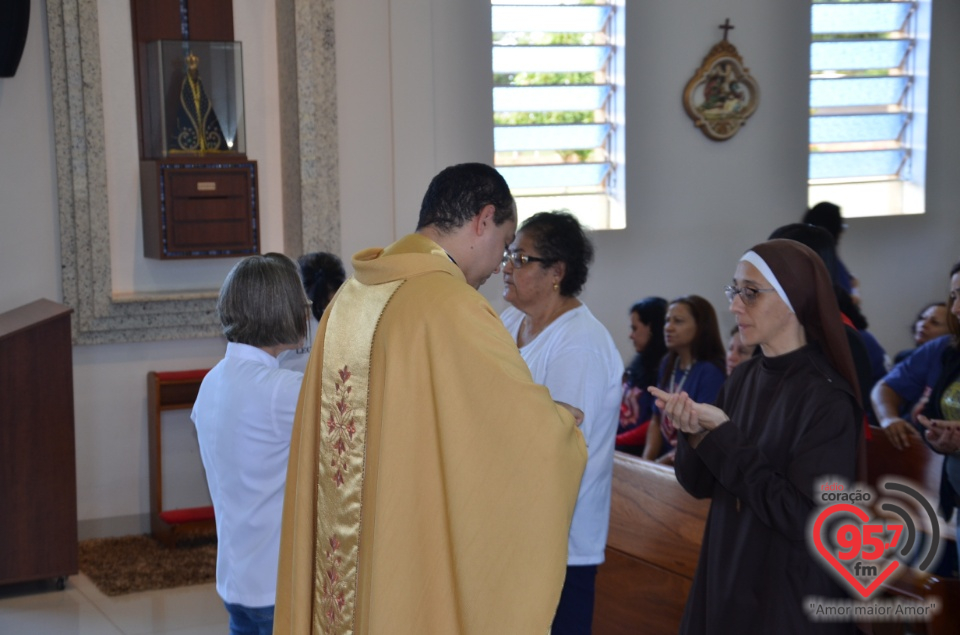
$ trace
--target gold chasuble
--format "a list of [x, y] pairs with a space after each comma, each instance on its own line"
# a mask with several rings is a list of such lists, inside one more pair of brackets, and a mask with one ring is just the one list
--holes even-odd
[[461, 271], [435, 242], [414, 233], [385, 249], [363, 250], [352, 259], [356, 274], [342, 287], [322, 318], [304, 380], [292, 440], [284, 507], [274, 633], [279, 634], [544, 634], [549, 631], [565, 576], [568, 533], [587, 453], [570, 413], [554, 404], [547, 389], [534, 383], [516, 345], [485, 298], [467, 284]]

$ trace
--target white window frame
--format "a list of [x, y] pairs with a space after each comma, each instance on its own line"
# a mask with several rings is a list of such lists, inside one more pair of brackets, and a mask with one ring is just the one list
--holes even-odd
[[[625, 185], [625, 151], [624, 64], [625, 0], [608, 0], [604, 3], [612, 7], [612, 13], [608, 27], [609, 44], [611, 51], [607, 69], [611, 87], [605, 110], [610, 129], [606, 142], [608, 171], [603, 191], [592, 193], [581, 193], [572, 188], [562, 192], [552, 189], [524, 188], [510, 187], [518, 204], [518, 215], [521, 221], [537, 212], [564, 209], [570, 211], [589, 229], [624, 229], [626, 224]], [[511, 5], [567, 5], [576, 3], [569, 0], [517, 0]], [[495, 153], [494, 165], [501, 169], [510, 184], [509, 169]], [[491, 3], [491, 8], [508, 4], [503, 0]]]
[[[925, 209], [925, 188], [928, 90], [929, 74], [931, 0], [917, 0], [913, 3], [915, 14], [910, 18], [912, 30], [909, 47], [908, 60], [904, 68], [909, 86], [901, 105], [907, 114], [908, 121], [899, 139], [905, 152], [906, 159], [897, 177], [824, 178], [816, 179], [808, 178], [808, 205], [812, 206], [821, 201], [829, 201], [840, 206], [844, 217], [870, 217], [915, 214], [922, 214]], [[815, 112], [824, 112], [811, 107], [811, 121]], [[811, 71], [811, 82], [820, 76]], [[861, 32], [853, 26], [849, 33]], [[811, 143], [810, 154], [815, 154]], [[811, 42], [814, 35], [811, 26]]]

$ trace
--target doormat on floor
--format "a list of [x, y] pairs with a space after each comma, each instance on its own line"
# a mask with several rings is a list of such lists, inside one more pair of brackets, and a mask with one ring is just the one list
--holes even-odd
[[105, 596], [116, 596], [135, 592], [214, 582], [216, 573], [216, 538], [214, 534], [198, 534], [178, 541], [176, 547], [167, 547], [148, 535], [142, 535], [84, 540], [79, 542], [79, 570], [89, 578]]

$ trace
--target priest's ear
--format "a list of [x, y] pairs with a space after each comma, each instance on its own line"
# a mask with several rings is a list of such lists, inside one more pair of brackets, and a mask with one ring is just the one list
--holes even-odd
[[496, 209], [493, 204], [487, 204], [482, 207], [472, 221], [472, 226], [476, 235], [481, 236], [487, 231], [496, 227], [495, 219]]

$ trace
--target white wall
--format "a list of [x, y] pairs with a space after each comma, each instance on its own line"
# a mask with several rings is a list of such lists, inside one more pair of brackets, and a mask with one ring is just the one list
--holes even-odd
[[342, 247], [345, 258], [365, 247], [386, 244], [415, 229], [422, 197], [431, 178], [445, 166], [466, 161], [492, 162], [492, 74], [490, 68], [489, 6], [485, 3], [443, 0], [349, 0], [336, 3], [336, 29]]
[[[702, 294], [718, 307], [723, 327], [731, 324], [720, 289], [727, 283], [738, 255], [782, 224], [798, 220], [806, 205], [807, 2], [775, 3], [762, 0], [677, 1], [628, 4], [627, 230], [596, 234], [597, 258], [583, 297], [628, 355], [626, 309], [643, 295]], [[492, 160], [487, 3], [463, 0], [339, 0], [336, 5], [340, 183], [343, 257], [364, 247], [385, 244], [413, 229], [423, 192], [433, 174], [452, 162]], [[958, 256], [960, 181], [953, 148], [960, 147], [960, 129], [952, 114], [960, 100], [960, 80], [953, 68], [960, 57], [960, 4], [942, 2], [935, 5], [927, 214], [920, 217], [852, 220], [840, 253], [861, 280], [865, 311], [879, 340], [892, 352], [910, 344], [904, 329], [921, 303], [946, 294], [946, 270]], [[88, 534], [135, 530], [147, 509], [146, 372], [212, 366], [223, 352], [223, 340], [216, 339], [74, 347], [79, 517]], [[0, 311], [7, 311], [40, 297], [61, 300], [55, 167], [43, 3], [34, 0], [26, 52], [16, 77], [0, 81]], [[131, 67], [122, 61], [129, 52], [129, 4], [118, 0], [101, 0], [104, 77], [114, 288], [182, 286], [199, 279], [204, 287], [216, 288], [228, 263], [157, 263], [140, 258], [138, 183], [130, 171], [136, 157]], [[235, 32], [244, 43], [248, 154], [260, 162], [264, 249], [281, 249], [278, 117], [272, 68], [276, 61], [273, 4], [255, 0], [235, 0]], [[736, 28], [729, 34], [762, 90], [759, 110], [731, 142], [713, 143], [694, 128], [681, 107], [682, 88], [721, 33], [716, 27], [729, 17]], [[495, 300], [500, 290], [493, 280], [482, 290]]]
[[62, 296], [59, 272], [59, 226], [56, 196], [56, 171], [54, 159], [52, 117], [45, 17], [39, 2], [32, 2], [26, 46], [16, 75], [12, 78], [0, 78], [0, 206], [0, 311], [7, 311], [42, 297], [58, 301]]

